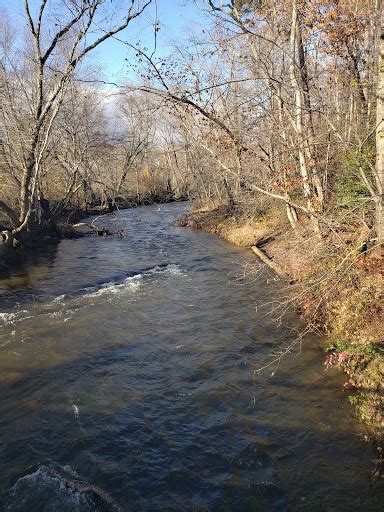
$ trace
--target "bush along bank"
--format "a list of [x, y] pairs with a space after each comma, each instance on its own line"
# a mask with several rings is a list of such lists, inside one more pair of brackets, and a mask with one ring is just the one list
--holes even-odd
[[384, 356], [384, 273], [382, 248], [367, 245], [364, 241], [364, 233], [359, 233], [362, 243], [356, 237], [356, 232], [335, 235], [331, 233], [323, 237], [313, 237], [304, 225], [293, 237], [285, 219], [278, 210], [271, 207], [262, 212], [222, 206], [212, 209], [196, 209], [178, 221], [178, 225], [205, 230], [239, 246], [256, 248], [263, 258], [263, 263], [271, 262], [270, 267], [287, 277], [291, 284], [288, 299], [284, 297], [282, 308], [289, 303], [298, 310], [311, 328], [326, 334], [328, 341], [325, 357], [326, 368], [337, 367], [344, 372], [347, 378], [344, 386], [359, 418], [368, 426], [366, 438], [374, 441], [378, 449], [377, 464], [382, 462], [381, 444], [384, 431], [383, 396]]

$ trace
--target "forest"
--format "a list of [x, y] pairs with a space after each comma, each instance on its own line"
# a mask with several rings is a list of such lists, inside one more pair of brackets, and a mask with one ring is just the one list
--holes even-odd
[[[204, 27], [192, 26], [185, 41], [175, 44], [168, 55], [156, 51], [156, 42], [163, 30], [152, 1], [56, 0], [24, 1], [24, 35], [21, 42], [13, 17], [5, 10], [0, 21], [0, 220], [3, 243], [12, 252], [68, 227], [86, 213], [100, 213], [153, 202], [190, 199], [194, 210], [180, 224], [210, 231], [238, 245], [252, 247], [256, 255], [290, 282], [281, 298], [269, 305], [272, 315], [283, 322], [286, 311], [298, 308], [311, 331], [327, 333], [329, 342], [325, 357], [327, 367], [340, 367], [346, 374], [345, 388], [360, 418], [366, 423], [373, 438], [379, 440], [383, 430], [383, 377], [384, 303], [383, 268], [384, 216], [384, 6], [381, 0], [198, 0], [189, 2], [204, 20]], [[112, 38], [126, 52], [126, 75], [112, 83], [100, 73], [94, 53]], [[149, 48], [131, 36], [132, 26], [142, 20], [150, 27], [153, 47]], [[300, 336], [289, 347], [283, 347], [272, 357], [271, 369], [288, 353], [300, 349]]]

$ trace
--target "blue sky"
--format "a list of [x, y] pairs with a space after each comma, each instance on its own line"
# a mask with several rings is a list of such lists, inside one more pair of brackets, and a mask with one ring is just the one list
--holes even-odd
[[[157, 40], [158, 55], [163, 56], [169, 53], [172, 42], [184, 43], [192, 29], [197, 30], [207, 23], [207, 19], [193, 4], [192, 0], [157, 0], [157, 14], [161, 27]], [[127, 66], [125, 59], [127, 55], [127, 48], [117, 41], [109, 40], [99, 47], [92, 58], [99, 63], [102, 70], [103, 78], [108, 81], [120, 81], [124, 77], [134, 78], [132, 73]], [[151, 27], [155, 19], [155, 8], [151, 5], [141, 18], [136, 20], [132, 26], [125, 32], [125, 36], [129, 42], [135, 43], [139, 40], [142, 47], [153, 48], [153, 31]], [[0, 8], [5, 8], [16, 27], [24, 25], [24, 15], [23, 0], [0, 0]], [[39, 0], [30, 0], [31, 5], [39, 4]], [[124, 0], [118, 0], [119, 5], [124, 5]]]

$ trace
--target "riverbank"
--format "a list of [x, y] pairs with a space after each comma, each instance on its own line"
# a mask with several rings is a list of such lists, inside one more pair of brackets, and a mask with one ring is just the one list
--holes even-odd
[[236, 245], [244, 247], [260, 247], [263, 253], [290, 281], [287, 294], [278, 307], [281, 313], [293, 306], [305, 319], [311, 329], [324, 333], [330, 338], [324, 359], [327, 367], [336, 366], [343, 370], [347, 377], [344, 387], [349, 400], [355, 406], [358, 417], [368, 426], [371, 438], [380, 445], [383, 435], [384, 420], [382, 391], [384, 366], [383, 353], [384, 327], [384, 301], [382, 256], [376, 251], [358, 252], [349, 250], [347, 238], [337, 247], [330, 247], [331, 240], [319, 240], [310, 236], [304, 225], [294, 236], [288, 222], [276, 208], [260, 214], [220, 207], [212, 210], [197, 209], [179, 221], [179, 225], [200, 229], [218, 236]]

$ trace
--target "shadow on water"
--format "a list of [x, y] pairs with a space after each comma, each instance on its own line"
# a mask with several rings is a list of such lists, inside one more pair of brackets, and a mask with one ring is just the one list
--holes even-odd
[[33, 247], [27, 250], [15, 249], [9, 257], [1, 262], [0, 267], [0, 298], [3, 293], [11, 291], [21, 291], [25, 292], [27, 289], [32, 288], [40, 281], [46, 279], [48, 274], [53, 271], [55, 258], [57, 254], [59, 243], [58, 241], [49, 241], [46, 245]]
[[278, 284], [268, 287], [265, 281], [237, 284], [229, 278], [254, 261], [251, 255], [204, 234], [171, 227], [172, 219], [181, 213], [180, 205], [125, 211], [109, 221], [125, 225], [126, 240], [89, 238], [62, 242], [51, 258], [40, 260], [40, 277], [5, 293], [0, 338], [0, 447], [2, 507], [9, 512], [117, 510], [115, 500], [128, 511], [208, 511], [212, 512], [285, 511], [381, 511], [382, 490], [370, 484], [371, 454], [358, 438], [358, 429], [340, 385], [343, 377], [336, 371], [324, 372], [322, 339], [308, 336], [301, 354], [286, 358], [273, 378], [268, 371], [256, 376], [252, 371], [266, 363], [278, 344], [290, 341], [300, 321], [292, 315], [281, 328], [255, 311], [253, 296], [278, 294]]
[[[16, 485], [13, 491], [6, 493], [5, 504], [12, 504], [12, 497], [17, 496], [17, 508], [8, 505], [7, 510], [35, 510], [19, 505], [26, 495], [40, 503], [52, 504], [52, 491], [58, 504], [63, 499], [63, 510], [90, 510], [90, 499], [85, 492], [76, 498], [76, 509], [71, 486], [64, 485], [65, 493], [60, 492], [56, 476], [49, 475], [41, 461], [50, 468], [81, 468], [81, 477], [105, 489], [113, 489], [113, 496], [129, 508], [135, 503], [135, 510], [306, 510], [306, 500], [310, 500], [310, 510], [333, 510], [325, 507], [328, 498], [324, 494], [324, 482], [317, 481], [318, 474], [332, 472], [329, 459], [339, 456], [337, 442], [345, 443], [349, 438], [349, 431], [340, 432], [336, 437], [332, 427], [318, 423], [309, 429], [300, 427], [297, 418], [278, 419], [272, 391], [265, 397], [258, 395], [255, 406], [251, 406], [251, 391], [245, 382], [236, 385], [218, 381], [206, 389], [201, 380], [192, 388], [187, 400], [158, 378], [149, 383], [144, 374], [134, 376], [136, 383], [123, 382], [125, 391], [117, 390], [114, 383], [118, 361], [123, 366], [122, 354], [111, 349], [56, 366], [42, 373], [37, 371], [1, 387], [3, 402], [2, 418], [9, 417], [7, 422], [2, 421], [2, 430], [13, 428], [12, 440], [3, 447], [2, 458], [9, 467], [3, 466], [9, 476], [3, 483], [3, 490]], [[108, 395], [108, 410], [91, 397], [76, 399], [77, 392], [54, 396], [56, 382], [65, 382], [67, 387], [81, 388], [87, 373]], [[303, 488], [303, 479], [311, 458], [321, 460], [323, 466], [313, 477], [321, 503], [317, 505], [313, 498], [316, 490]], [[297, 385], [283, 388], [285, 399], [290, 405], [297, 398]], [[264, 402], [271, 400], [271, 418], [259, 416], [257, 408], [265, 409]], [[325, 380], [315, 391], [319, 395], [332, 390]], [[356, 510], [364, 506], [365, 497], [357, 498], [364, 486], [356, 491]], [[15, 410], [11, 402], [14, 395], [25, 397]], [[329, 486], [330, 507], [335, 506], [335, 494]], [[320, 449], [326, 452], [335, 451], [330, 457], [319, 456]], [[24, 467], [29, 468], [30, 478], [22, 479]], [[358, 441], [351, 439], [349, 449], [358, 448]], [[79, 414], [74, 414], [72, 402], [77, 403]], [[343, 510], [342, 496], [338, 496], [339, 510]], [[26, 437], [27, 426], [32, 423], [33, 429]], [[52, 463], [52, 444], [56, 446]], [[301, 498], [289, 496], [298, 492]], [[368, 506], [363, 510], [376, 510]], [[7, 412], [7, 403], [12, 410]]]

